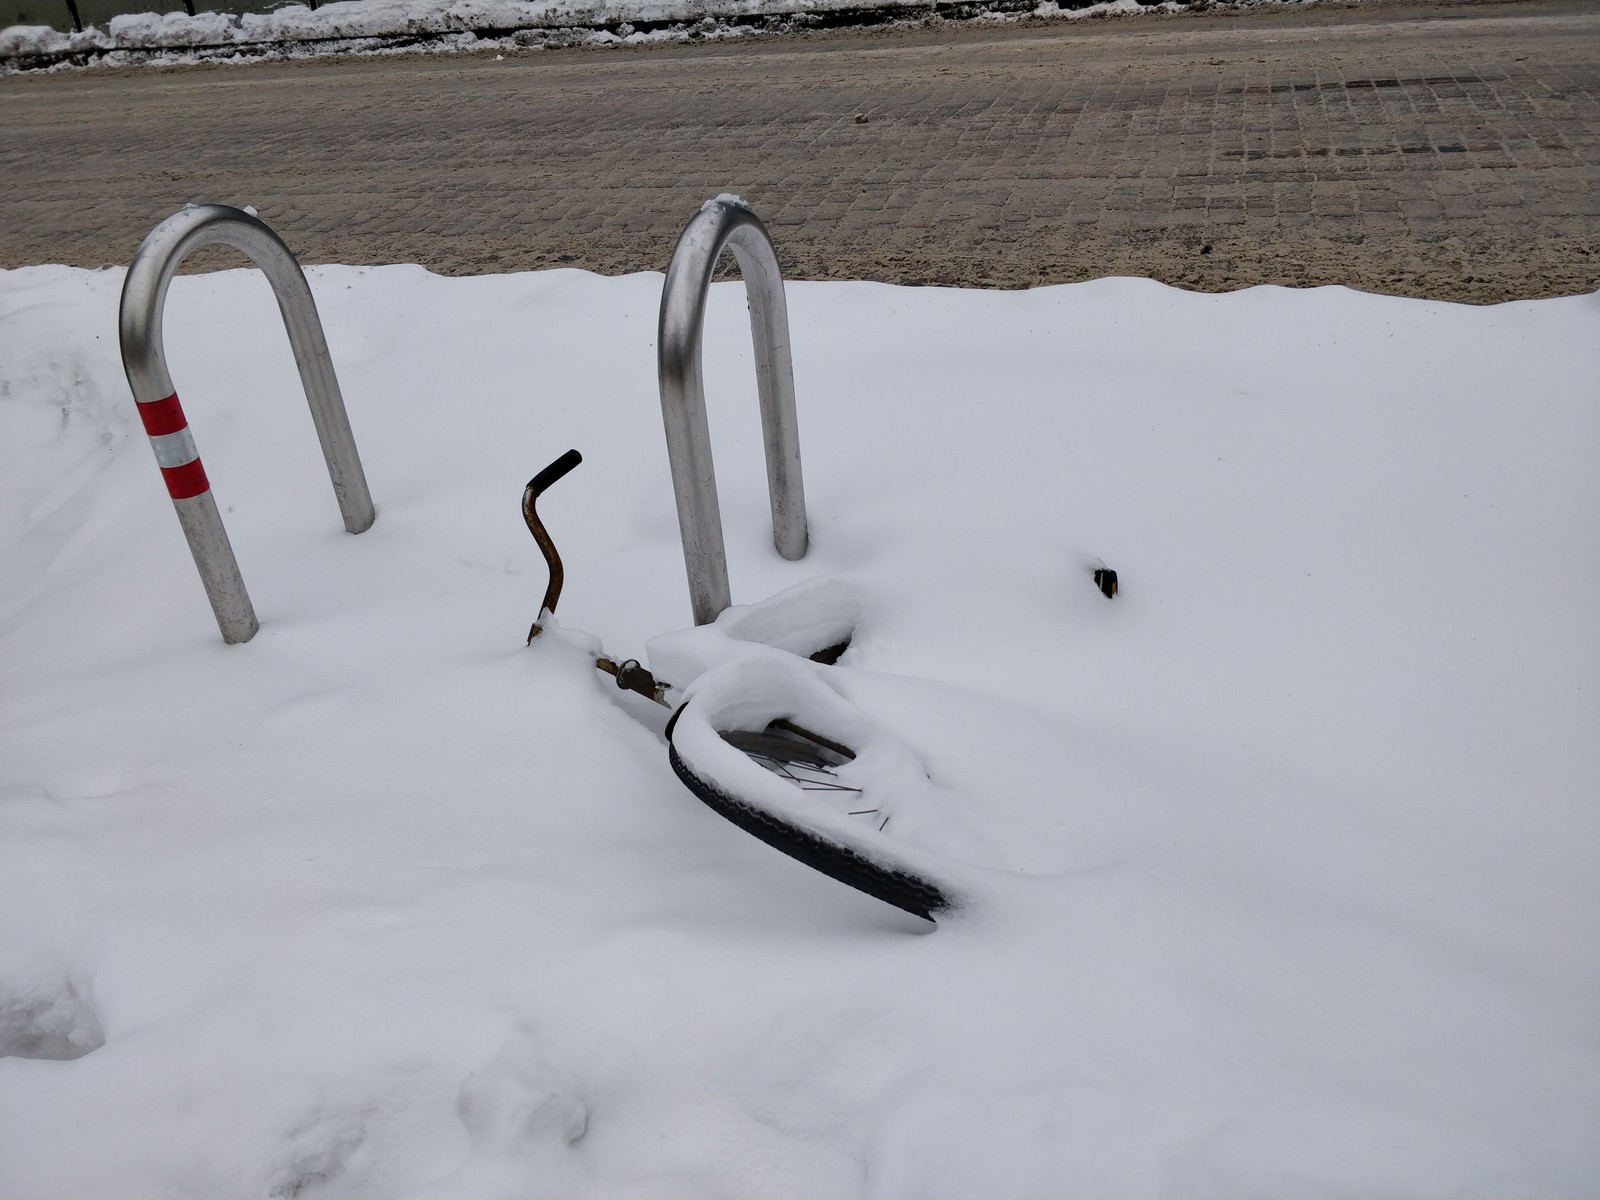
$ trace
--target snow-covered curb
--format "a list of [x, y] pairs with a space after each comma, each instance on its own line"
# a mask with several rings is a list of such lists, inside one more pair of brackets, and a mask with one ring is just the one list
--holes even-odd
[[9, 72], [58, 66], [151, 64], [168, 65], [207, 60], [244, 60], [419, 49], [451, 50], [623, 44], [727, 38], [797, 29], [926, 21], [930, 19], [999, 20], [1100, 17], [1178, 11], [1193, 6], [1168, 0], [1152, 3], [1128, 0], [1078, 4], [1044, 0], [688, 0], [405, 0], [343, 0], [314, 9], [296, 3], [267, 14], [147, 13], [116, 16], [104, 29], [94, 26], [70, 34], [44, 26], [14, 26], [0, 31], [0, 71]]

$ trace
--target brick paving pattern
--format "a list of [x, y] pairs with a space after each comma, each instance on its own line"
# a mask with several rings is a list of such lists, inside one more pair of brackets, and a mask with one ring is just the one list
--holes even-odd
[[[1396, 294], [1483, 302], [1584, 292], [1600, 285], [1600, 5], [1572, 0], [1527, 0], [1521, 3], [1263, 10], [1223, 15], [851, 32], [652, 49], [423, 56], [12, 76], [0, 82], [0, 263], [125, 264], [148, 227], [187, 200], [253, 204], [306, 262], [417, 262], [447, 274], [573, 265], [607, 273], [664, 268], [679, 229], [706, 197], [736, 190], [767, 220], [788, 276], [1013, 287], [1125, 273], [1213, 291], [1259, 283], [1344, 284]], [[234, 265], [226, 251], [210, 250], [200, 265]]]

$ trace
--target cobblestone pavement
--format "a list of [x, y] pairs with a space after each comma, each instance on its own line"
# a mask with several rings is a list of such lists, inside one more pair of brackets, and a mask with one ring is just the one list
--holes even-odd
[[[468, 273], [573, 265], [607, 273], [664, 268], [679, 229], [706, 197], [738, 191], [768, 221], [788, 276], [1015, 287], [1129, 273], [1217, 291], [1257, 283], [1343, 283], [1389, 293], [1475, 301], [1568, 294], [1600, 286], [1600, 5], [1576, 0], [1523, 0], [1519, 3], [1295, 8], [1183, 17], [858, 31], [652, 49], [415, 56], [9, 76], [0, 85], [0, 263], [125, 264], [146, 230], [186, 200], [253, 204], [306, 262], [419, 262], [439, 272]], [[235, 265], [228, 251], [208, 250], [199, 265]]]

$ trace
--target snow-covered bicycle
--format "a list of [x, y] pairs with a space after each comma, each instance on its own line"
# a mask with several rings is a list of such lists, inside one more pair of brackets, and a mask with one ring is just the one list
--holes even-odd
[[[912, 749], [845, 697], [830, 678], [855, 626], [857, 603], [848, 586], [825, 578], [800, 585], [757, 605], [729, 608], [708, 624], [653, 638], [648, 647], [653, 672], [636, 661], [597, 655], [596, 667], [625, 689], [673, 710], [665, 731], [670, 767], [691, 793], [734, 825], [815, 870], [914, 915], [931, 920], [960, 906], [963, 889], [951, 878], [958, 870], [940, 854], [898, 836], [932, 785]], [[536, 475], [523, 490], [522, 514], [549, 567], [550, 581], [527, 640], [540, 636], [553, 617], [565, 580], [560, 556], [536, 509], [537, 496], [583, 461], [573, 449]]]

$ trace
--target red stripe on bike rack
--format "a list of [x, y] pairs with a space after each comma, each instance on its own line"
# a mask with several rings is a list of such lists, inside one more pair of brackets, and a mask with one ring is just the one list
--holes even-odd
[[137, 408], [147, 434], [152, 437], [177, 433], [188, 425], [177, 396], [173, 394], [161, 400], [137, 403]]
[[188, 463], [174, 467], [164, 467], [160, 469], [172, 499], [177, 500], [194, 497], [209, 490], [209, 484], [201, 460], [197, 457]]

